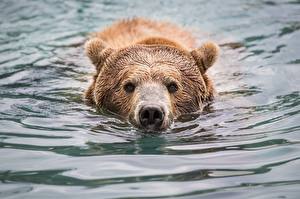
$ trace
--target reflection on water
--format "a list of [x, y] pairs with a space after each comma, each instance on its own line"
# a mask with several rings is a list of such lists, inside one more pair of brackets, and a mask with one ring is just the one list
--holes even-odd
[[[78, 198], [159, 198], [298, 198], [300, 179], [299, 171], [300, 93], [299, 64], [300, 8], [299, 1], [259, 1], [243, 2], [236, 0], [227, 1], [221, 4], [217, 1], [124, 1], [27, 1], [5, 0], [0, 3], [0, 181], [0, 198], [51, 198], [55, 197]], [[93, 68], [83, 53], [82, 45], [90, 32], [97, 31], [117, 19], [131, 16], [143, 16], [161, 20], [169, 20], [205, 32], [208, 37], [199, 36], [199, 42], [208, 38], [219, 42], [222, 52], [219, 63], [209, 71], [213, 78], [219, 93], [217, 100], [202, 114], [196, 113], [180, 116], [170, 129], [161, 134], [144, 134], [119, 118], [105, 113], [100, 113], [83, 103], [81, 96], [87, 86], [93, 72]]]

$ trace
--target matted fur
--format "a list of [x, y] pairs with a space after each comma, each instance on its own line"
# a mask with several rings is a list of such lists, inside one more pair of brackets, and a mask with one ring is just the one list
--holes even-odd
[[201, 110], [205, 104], [213, 99], [214, 93], [214, 89], [211, 81], [206, 74], [206, 70], [214, 64], [218, 54], [218, 46], [211, 42], [204, 43], [200, 48], [195, 48], [196, 41], [192, 34], [185, 30], [175, 25], [169, 23], [152, 21], [139, 18], [130, 20], [123, 20], [114, 24], [100, 32], [93, 34], [91, 40], [86, 43], [86, 53], [96, 67], [97, 71], [95, 75], [92, 83], [86, 92], [85, 97], [89, 103], [94, 104], [98, 107], [105, 108], [117, 113], [126, 118], [133, 117], [138, 101], [138, 93], [136, 92], [129, 94], [124, 91], [124, 85], [129, 81], [134, 82], [135, 85], [141, 85], [151, 83], [162, 85], [161, 92], [167, 92], [166, 85], [171, 81], [176, 82], [179, 90], [175, 93], [168, 93], [168, 105], [170, 109], [170, 117], [175, 117], [181, 114]]

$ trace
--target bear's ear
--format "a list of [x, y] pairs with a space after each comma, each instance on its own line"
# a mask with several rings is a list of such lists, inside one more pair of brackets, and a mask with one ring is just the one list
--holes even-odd
[[219, 53], [219, 49], [218, 45], [212, 42], [206, 42], [199, 48], [195, 49], [191, 51], [191, 54], [196, 62], [197, 65], [201, 73], [204, 75], [208, 68], [209, 68], [214, 64], [217, 59]]
[[97, 70], [99, 70], [102, 66], [107, 57], [113, 52], [113, 49], [107, 47], [105, 43], [105, 42], [100, 39], [96, 38], [92, 38], [85, 43], [85, 53], [96, 67]]

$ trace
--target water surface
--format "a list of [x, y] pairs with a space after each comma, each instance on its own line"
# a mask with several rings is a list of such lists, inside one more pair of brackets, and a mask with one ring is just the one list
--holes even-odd
[[[300, 192], [300, 134], [300, 2], [295, 0], [269, 1], [258, 0], [248, 1], [240, 1], [236, 0], [224, 1], [215, 0], [211, 1], [145, 1], [59, 1], [1, 0], [0, 5], [0, 193], [0, 198], [198, 198], [299, 198]], [[218, 64], [209, 71], [215, 83], [219, 96], [209, 111], [202, 114], [191, 114], [180, 117], [169, 130], [161, 134], [151, 135], [144, 134], [118, 118], [105, 113], [99, 114], [95, 109], [84, 104], [81, 96], [88, 85], [94, 70], [83, 53], [82, 45], [90, 32], [98, 31], [118, 18], [141, 16], [159, 20], [168, 20], [205, 33], [205, 37], [199, 35], [199, 41], [210, 39], [217, 41], [221, 46], [222, 53]]]

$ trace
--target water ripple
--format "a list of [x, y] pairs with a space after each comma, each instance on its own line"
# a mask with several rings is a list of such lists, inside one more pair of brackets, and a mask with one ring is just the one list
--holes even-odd
[[[231, 0], [224, 3], [192, 0], [188, 3], [181, 1], [94, 1], [31, 1], [3, 0], [0, 4], [0, 155], [0, 198], [7, 198], [105, 198], [298, 198], [300, 179], [299, 171], [300, 143], [299, 108], [300, 102], [299, 59], [299, 1], [259, 1], [243, 2], [236, 0]], [[117, 116], [103, 110], [100, 111], [83, 103], [82, 94], [89, 84], [94, 68], [84, 55], [83, 44], [90, 32], [98, 31], [120, 17], [145, 16], [160, 20], [164, 19], [205, 31], [198, 35], [200, 42], [207, 37], [219, 43], [221, 47], [220, 60], [208, 72], [212, 77], [219, 94], [214, 103], [204, 109], [203, 113], [193, 113], [179, 116], [166, 132], [149, 134], [142, 132]]]

